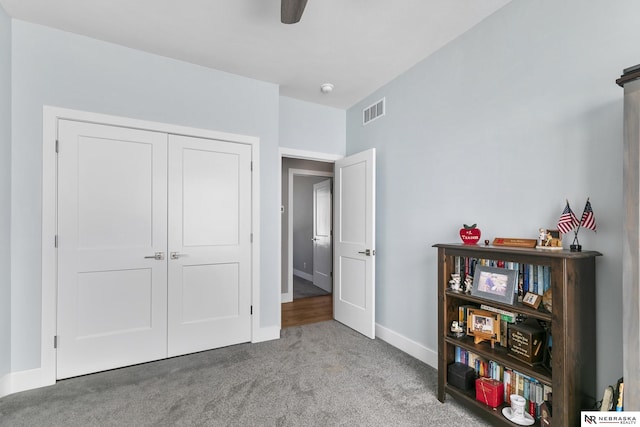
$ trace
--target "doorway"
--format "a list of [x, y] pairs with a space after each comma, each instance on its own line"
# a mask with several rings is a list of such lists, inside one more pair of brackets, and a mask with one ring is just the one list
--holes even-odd
[[[327, 162], [334, 170], [334, 184], [333, 207], [334, 229], [332, 233], [333, 247], [332, 286], [333, 318], [370, 338], [375, 339], [375, 222], [376, 152], [375, 148], [343, 157], [305, 151], [280, 148], [281, 176], [290, 176], [286, 158], [314, 160], [311, 164]], [[282, 317], [287, 316], [284, 307], [295, 302], [289, 294], [292, 290], [293, 265], [291, 244], [293, 233], [289, 226], [289, 209], [288, 198], [281, 198], [282, 202], [282, 242], [288, 242], [281, 245], [281, 263]], [[282, 195], [289, 194], [289, 179], [282, 179]], [[281, 323], [285, 327], [290, 325], [285, 318]]]
[[333, 162], [316, 161], [282, 157], [282, 164], [282, 322], [282, 327], [285, 327], [333, 319], [332, 283], [333, 255], [331, 241], [332, 199], [331, 192], [333, 172]]

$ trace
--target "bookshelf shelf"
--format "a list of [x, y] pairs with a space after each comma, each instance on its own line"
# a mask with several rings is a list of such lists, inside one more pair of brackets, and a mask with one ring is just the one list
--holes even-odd
[[[514, 426], [502, 414], [503, 404], [495, 410], [475, 399], [475, 391], [463, 391], [447, 382], [447, 367], [456, 360], [456, 350], [471, 353], [486, 361], [493, 361], [503, 367], [533, 379], [532, 383], [544, 384], [552, 389], [553, 426], [580, 426], [580, 411], [591, 409], [597, 394], [596, 386], [595, 289], [595, 259], [602, 254], [594, 251], [576, 252], [488, 246], [474, 246], [458, 244], [435, 244], [438, 251], [438, 302], [439, 358], [438, 399], [444, 403], [447, 394], [479, 413], [484, 418], [495, 425]], [[493, 349], [488, 342], [475, 343], [472, 337], [455, 338], [449, 334], [452, 320], [458, 320], [460, 307], [469, 305], [478, 307], [482, 304], [542, 322], [547, 325], [553, 337], [552, 357], [548, 367], [542, 364], [530, 365], [511, 355], [507, 347], [496, 344]], [[543, 266], [550, 271], [548, 284], [552, 297], [551, 313], [540, 306], [537, 310], [516, 301], [513, 305], [494, 301], [449, 289], [450, 275], [460, 269], [460, 258], [527, 265]], [[539, 418], [534, 425], [541, 426]]]
[[[475, 399], [475, 393], [466, 392], [452, 386], [446, 386], [446, 392], [457, 400], [466, 404], [466, 405], [474, 410], [483, 414], [483, 418], [488, 421], [493, 425], [500, 426], [515, 426], [517, 425], [507, 420], [502, 414], [502, 410], [505, 406], [504, 404], [494, 409], [487, 406]], [[540, 427], [541, 423], [537, 419], [534, 425], [533, 423], [533, 427]]]
[[460, 347], [477, 354], [481, 354], [485, 357], [507, 366], [529, 376], [534, 377], [544, 384], [552, 385], [552, 381], [551, 372], [541, 365], [529, 366], [514, 358], [508, 355], [507, 348], [497, 345], [492, 349], [485, 343], [475, 344], [473, 339], [467, 337], [459, 339], [448, 337], [444, 340], [449, 344]]
[[449, 290], [445, 290], [449, 300], [457, 299], [466, 301], [470, 303], [481, 304], [486, 304], [508, 311], [517, 313], [540, 320], [552, 322], [552, 313], [547, 312], [540, 309], [536, 310], [524, 305], [520, 303], [515, 303], [512, 305], [505, 304], [488, 300], [483, 298], [475, 297], [469, 294], [462, 292]]

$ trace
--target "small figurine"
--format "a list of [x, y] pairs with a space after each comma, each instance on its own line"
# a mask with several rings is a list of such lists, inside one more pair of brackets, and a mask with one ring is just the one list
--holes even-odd
[[543, 228], [539, 228], [539, 233], [537, 245], [539, 246], [543, 246], [546, 240], [547, 236], [547, 230]]
[[[540, 228], [536, 248], [541, 249], [558, 250], [562, 250], [562, 246], [561, 235], [557, 230], [549, 230], [544, 228]], [[554, 238], [554, 233], [556, 233], [555, 236]]]
[[471, 293], [472, 288], [473, 284], [473, 276], [469, 275], [468, 274], [465, 278], [464, 285], [464, 292], [469, 293]]
[[464, 328], [458, 321], [452, 321], [450, 329], [453, 336], [457, 338], [461, 337], [465, 335]]
[[545, 240], [544, 245], [545, 246], [552, 246], [552, 240], [553, 238], [551, 233], [547, 231]]
[[461, 289], [460, 278], [460, 274], [455, 273], [451, 274], [451, 279], [449, 282], [451, 290], [458, 291], [462, 290]]

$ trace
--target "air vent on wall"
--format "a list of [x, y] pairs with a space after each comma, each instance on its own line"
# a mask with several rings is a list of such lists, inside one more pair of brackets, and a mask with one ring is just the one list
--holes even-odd
[[365, 125], [376, 119], [381, 117], [385, 115], [385, 97], [377, 102], [368, 107], [363, 110], [363, 125]]

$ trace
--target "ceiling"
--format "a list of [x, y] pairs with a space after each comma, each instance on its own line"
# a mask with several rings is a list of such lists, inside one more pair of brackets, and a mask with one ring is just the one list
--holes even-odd
[[[460, 35], [503, 6], [511, 0], [309, 0], [300, 22], [292, 25], [280, 24], [280, 0], [0, 0], [2, 6], [11, 17], [52, 27], [133, 48], [248, 77], [278, 84], [281, 95], [344, 109], [348, 108]], [[334, 84], [334, 91], [324, 95], [320, 90], [320, 85], [327, 82]]]

